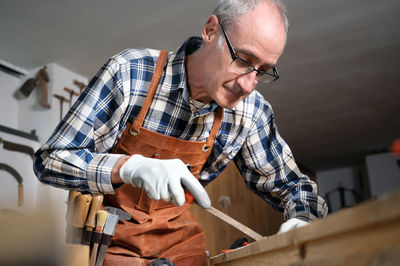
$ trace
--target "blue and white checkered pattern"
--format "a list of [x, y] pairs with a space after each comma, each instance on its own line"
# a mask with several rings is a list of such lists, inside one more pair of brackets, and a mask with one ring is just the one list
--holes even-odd
[[[109, 154], [124, 130], [127, 121], [132, 122], [138, 114], [145, 99], [159, 51], [150, 49], [127, 49], [112, 58], [101, 68], [44, 145], [35, 154], [34, 170], [40, 181], [58, 187], [94, 193], [115, 193], [110, 180], [112, 168], [121, 155]], [[316, 185], [299, 171], [289, 147], [280, 136], [275, 125], [273, 112], [270, 104], [255, 90], [250, 96], [231, 109], [225, 109], [223, 120], [215, 141], [215, 145], [209, 158], [200, 175], [200, 179], [206, 182], [211, 181], [234, 159], [248, 187], [278, 210], [283, 211], [286, 219], [294, 217], [310, 220], [326, 215], [327, 209], [324, 200], [316, 194]], [[214, 121], [217, 104], [213, 102], [204, 104], [190, 98], [186, 84], [184, 62], [185, 53], [190, 43], [199, 40], [191, 37], [177, 51], [170, 54], [154, 98], [142, 126], [158, 133], [190, 141], [203, 141], [207, 139]]]

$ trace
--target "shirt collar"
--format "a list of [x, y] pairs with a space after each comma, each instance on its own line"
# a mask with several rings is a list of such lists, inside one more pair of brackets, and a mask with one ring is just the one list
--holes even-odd
[[191, 106], [192, 112], [201, 115], [214, 111], [218, 105], [213, 101], [207, 104], [203, 104], [199, 102], [194, 100], [190, 97], [188, 88], [186, 82], [186, 74], [184, 61], [186, 56], [192, 54], [200, 48], [202, 44], [202, 38], [196, 36], [188, 38], [176, 51], [174, 51], [171, 55], [167, 64], [166, 73], [166, 77], [170, 77], [169, 86], [162, 89], [168, 89], [172, 92], [181, 90], [183, 99]]

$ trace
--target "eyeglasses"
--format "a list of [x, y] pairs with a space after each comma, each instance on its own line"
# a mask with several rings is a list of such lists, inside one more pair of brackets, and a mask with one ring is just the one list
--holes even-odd
[[256, 80], [257, 80], [263, 83], [269, 83], [273, 81], [275, 81], [279, 78], [279, 74], [277, 68], [272, 66], [269, 70], [257, 69], [248, 62], [245, 60], [237, 56], [229, 39], [226, 32], [225, 28], [221, 23], [220, 25], [223, 33], [229, 49], [232, 59], [232, 63], [231, 61], [230, 65], [232, 69], [241, 74], [247, 74], [256, 71]]

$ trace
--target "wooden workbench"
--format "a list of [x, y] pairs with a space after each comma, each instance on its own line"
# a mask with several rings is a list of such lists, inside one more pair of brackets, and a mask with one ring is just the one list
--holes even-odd
[[215, 256], [210, 258], [210, 265], [288, 265], [313, 265], [317, 266], [336, 265], [400, 265], [400, 189], [393, 192], [365, 202], [353, 207], [339, 211], [304, 227], [293, 230], [283, 234], [274, 235], [229, 252]]

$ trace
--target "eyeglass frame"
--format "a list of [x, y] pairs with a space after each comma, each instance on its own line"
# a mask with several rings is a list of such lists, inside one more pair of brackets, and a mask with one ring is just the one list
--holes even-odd
[[235, 60], [239, 60], [242, 63], [248, 66], [251, 71], [242, 73], [231, 66], [236, 72], [243, 74], [248, 74], [254, 71], [256, 71], [256, 80], [260, 80], [260, 78], [257, 78], [257, 74], [268, 75], [274, 77], [274, 79], [273, 80], [265, 81], [261, 81], [261, 82], [265, 83], [269, 83], [272, 81], [276, 81], [280, 77], [277, 69], [275, 66], [271, 67], [273, 73], [268, 73], [267, 71], [263, 70], [256, 69], [255, 67], [245, 60], [239, 57], [236, 53], [234, 49], [226, 32], [224, 25], [220, 23], [220, 26], [224, 36], [227, 43], [228, 49], [229, 49], [232, 60], [230, 64], [231, 65]]

